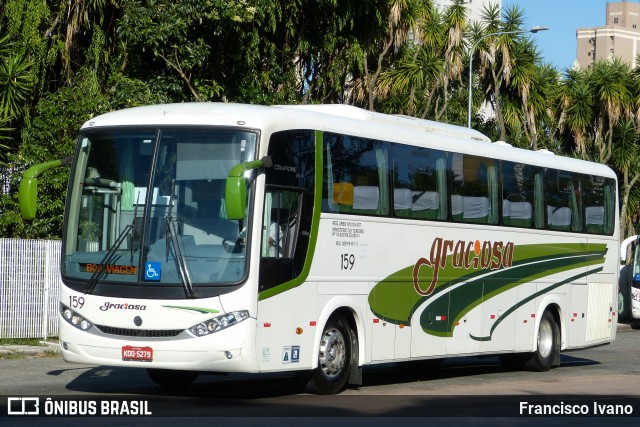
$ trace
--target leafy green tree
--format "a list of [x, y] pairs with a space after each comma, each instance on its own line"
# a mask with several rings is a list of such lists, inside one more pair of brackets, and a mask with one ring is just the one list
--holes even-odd
[[[519, 35], [512, 33], [521, 31], [524, 20], [524, 11], [517, 6], [508, 7], [503, 13], [503, 20], [498, 20], [496, 8], [493, 4], [484, 10], [482, 19], [485, 24], [484, 35], [478, 35], [485, 38], [478, 44], [476, 51], [470, 53], [479, 55], [480, 84], [485, 95], [485, 101], [491, 105], [495, 113], [496, 119], [500, 132], [500, 140], [507, 140], [507, 125], [504, 115], [501, 93], [503, 89], [510, 87], [514, 61], [513, 51]], [[504, 33], [491, 36], [485, 36], [494, 33]], [[473, 43], [478, 43], [478, 39]]]
[[543, 131], [541, 120], [546, 112], [546, 107], [549, 101], [549, 97], [553, 92], [549, 87], [550, 81], [545, 79], [553, 79], [553, 74], [539, 65], [541, 61], [540, 55], [530, 38], [516, 40], [512, 50], [512, 58], [511, 83], [503, 95], [503, 100], [505, 116], [505, 121], [512, 127], [522, 127], [527, 142], [526, 147], [538, 150], [538, 134]]
[[0, 116], [5, 117], [17, 117], [21, 116], [25, 113], [24, 106], [29, 97], [32, 87], [33, 78], [30, 70], [33, 64], [23, 55], [19, 54], [2, 59], [4, 60], [0, 64]]
[[15, 172], [11, 182], [12, 193], [0, 197], [0, 236], [7, 236], [33, 238], [61, 238], [65, 195], [69, 176], [68, 169], [58, 168], [47, 172], [46, 179], [39, 180], [38, 216], [34, 221], [23, 220], [20, 216], [17, 200], [17, 190], [22, 171], [32, 165], [64, 157], [73, 153], [78, 129], [86, 121], [95, 115], [112, 109], [107, 98], [95, 81], [91, 73], [79, 73], [74, 79], [74, 85], [62, 89], [41, 99], [36, 108], [36, 114], [22, 133], [23, 142], [18, 153], [9, 155], [9, 160]]
[[377, 0], [371, 3], [374, 8], [368, 15], [368, 19], [360, 22], [358, 39], [361, 43], [364, 57], [361, 90], [362, 98], [366, 99], [366, 105], [369, 110], [374, 110], [378, 80], [391, 54], [399, 51], [406, 41], [411, 31], [417, 25], [417, 19], [421, 4], [420, 0]]
[[[163, 0], [149, 0], [143, 3], [136, 0], [122, 0], [121, 5], [123, 13], [117, 24], [117, 33], [123, 70], [131, 76], [150, 81], [157, 87], [156, 91], [166, 91], [180, 100], [190, 100], [201, 101], [225, 96], [223, 84], [224, 73], [228, 67], [226, 63], [230, 46], [240, 52], [240, 47], [232, 37], [237, 34], [237, 24], [252, 19], [256, 9], [241, 1], [214, 0], [214, 1], [202, 0], [175, 2]], [[235, 54], [230, 54], [230, 58], [236, 58]]]
[[10, 36], [7, 34], [0, 38], [0, 118], [4, 119], [21, 118], [27, 111], [25, 105], [27, 105], [33, 88], [34, 76], [32, 70], [33, 64], [27, 57], [22, 49], [14, 42], [10, 41]]
[[464, 68], [463, 59], [466, 53], [466, 47], [464, 37], [467, 27], [467, 11], [463, 0], [457, 0], [446, 10], [444, 18], [444, 22], [447, 29], [447, 38], [445, 46], [444, 57], [443, 71], [442, 75], [443, 99], [441, 110], [436, 115], [436, 119], [448, 121], [450, 82], [461, 80]]
[[595, 106], [594, 99], [591, 92], [591, 85], [588, 79], [586, 72], [578, 69], [568, 69], [559, 83], [558, 94], [558, 99], [560, 114], [558, 118], [558, 127], [561, 131], [566, 130], [572, 135], [575, 143], [576, 154], [581, 158], [587, 159], [587, 141], [594, 118], [594, 110]]
[[628, 209], [630, 198], [632, 195], [632, 191], [640, 179], [640, 149], [638, 131], [633, 120], [629, 118], [624, 118], [615, 125], [613, 131], [615, 143], [613, 148], [612, 157], [613, 164], [620, 173], [621, 179], [620, 185], [621, 189], [620, 200], [620, 214], [621, 236], [625, 236], [627, 232], [632, 235], [634, 231], [629, 219]]
[[[0, 119], [0, 141], [6, 141], [11, 139], [6, 135], [14, 129], [9, 127], [5, 127], [8, 121], [7, 119]], [[10, 147], [0, 142], [0, 152], [3, 154], [0, 154], [0, 167], [8, 167], [8, 163], [6, 162], [6, 158], [8, 154]]]
[[381, 73], [378, 86], [382, 111], [393, 113], [404, 113], [408, 115], [424, 117], [433, 112], [431, 106], [437, 92], [442, 90], [442, 77], [444, 69], [443, 55], [446, 41], [446, 28], [443, 18], [435, 7], [431, 7], [431, 3], [425, 3], [423, 8], [419, 13], [419, 17], [414, 37], [410, 38], [403, 48], [398, 60], [386, 70]]
[[610, 160], [613, 150], [613, 143], [614, 127], [618, 120], [631, 111], [632, 100], [630, 87], [631, 83], [631, 70], [627, 63], [617, 58], [612, 58], [611, 60], [597, 61], [588, 72], [596, 104], [595, 115], [595, 131], [593, 140], [596, 146], [597, 156], [596, 160], [605, 164]]

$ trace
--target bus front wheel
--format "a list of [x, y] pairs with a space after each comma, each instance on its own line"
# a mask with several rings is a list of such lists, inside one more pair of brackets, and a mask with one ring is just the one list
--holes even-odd
[[538, 330], [536, 350], [529, 356], [524, 365], [525, 369], [541, 372], [550, 370], [556, 358], [559, 358], [560, 344], [560, 332], [559, 327], [553, 315], [548, 310], [543, 313]]
[[152, 381], [164, 388], [174, 389], [177, 388], [183, 388], [192, 384], [198, 376], [198, 373], [193, 371], [186, 371], [162, 369], [156, 369], [148, 368], [147, 372]]
[[357, 340], [352, 338], [355, 334], [346, 320], [341, 316], [336, 318], [331, 318], [327, 323], [321, 336], [318, 357], [318, 367], [312, 372], [309, 380], [306, 385], [306, 391], [312, 393], [325, 395], [338, 393], [344, 389], [349, 379], [350, 371], [352, 362], [353, 346], [357, 344]]

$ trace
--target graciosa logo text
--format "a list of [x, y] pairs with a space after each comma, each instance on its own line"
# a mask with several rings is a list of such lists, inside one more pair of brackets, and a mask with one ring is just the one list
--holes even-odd
[[125, 303], [120, 304], [120, 303], [115, 304], [109, 302], [105, 302], [100, 308], [101, 311], [106, 311], [110, 309], [123, 310], [146, 310], [146, 305], [142, 305]]
[[[426, 296], [430, 295], [435, 289], [441, 269], [446, 266], [447, 258], [451, 257], [451, 266], [456, 269], [493, 270], [512, 266], [514, 247], [514, 242], [491, 241], [487, 240], [483, 242], [477, 240], [473, 241], [461, 240], [455, 241], [435, 238], [431, 247], [429, 258], [420, 258], [415, 264], [413, 270], [413, 282], [415, 290], [419, 295]], [[432, 267], [431, 280], [426, 290], [420, 285], [419, 273], [422, 266]]]

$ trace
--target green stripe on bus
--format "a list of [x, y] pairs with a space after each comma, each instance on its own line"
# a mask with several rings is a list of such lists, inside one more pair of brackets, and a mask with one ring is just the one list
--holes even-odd
[[205, 314], [208, 313], [214, 314], [219, 313], [219, 310], [207, 308], [200, 307], [180, 306], [168, 305], [164, 305], [161, 307], [168, 308], [177, 309], [189, 311], [194, 311]]
[[511, 314], [515, 312], [519, 306], [526, 304], [526, 303], [559, 287], [570, 283], [578, 279], [586, 276], [590, 274], [594, 274], [602, 271], [603, 267], [601, 267], [582, 274], [576, 275], [558, 283], [554, 284], [519, 301], [514, 305], [505, 311], [494, 323], [491, 328], [488, 336], [480, 337], [476, 337], [470, 334], [470, 338], [477, 341], [490, 341], [494, 331], [499, 324]]
[[[448, 256], [445, 265], [440, 271], [439, 279], [433, 292], [426, 297], [417, 293], [413, 281], [413, 266], [407, 267], [391, 275], [376, 285], [369, 296], [369, 304], [373, 313], [378, 317], [392, 323], [408, 325], [413, 314], [427, 299], [432, 299], [442, 293], [449, 300], [449, 289], [465, 281], [472, 283], [474, 278], [481, 277], [483, 281], [496, 282], [496, 288], [489, 292], [501, 293], [508, 289], [502, 289], [504, 283], [512, 287], [552, 274], [549, 267], [554, 266], [558, 263], [563, 266], [559, 271], [567, 271], [581, 265], [603, 264], [606, 251], [606, 244], [591, 245], [583, 244], [538, 244], [515, 246], [513, 267], [496, 270], [454, 268], [452, 264], [452, 255]], [[482, 291], [483, 287], [471, 288], [466, 283], [464, 295], [454, 294], [453, 302], [467, 307], [475, 301], [480, 301], [489, 293]], [[430, 268], [423, 268], [418, 281], [427, 283], [432, 279], [428, 275]], [[448, 305], [446, 310], [440, 313], [449, 313]]]
[[[559, 273], [591, 266], [596, 263], [592, 260], [587, 260], [566, 264], [567, 259], [559, 259], [532, 266], [522, 266], [525, 270], [520, 278], [515, 281], [505, 278], [501, 278], [497, 275], [493, 275], [485, 280], [469, 282], [439, 297], [432, 302], [425, 306], [420, 319], [420, 323], [424, 332], [433, 335], [451, 337], [456, 323], [470, 311], [479, 305], [506, 291], [523, 284]], [[428, 313], [448, 313], [447, 322], [436, 322], [429, 323]], [[470, 302], [464, 297], [474, 289], [480, 289], [480, 298]], [[586, 276], [586, 271], [573, 277], [578, 278]], [[485, 292], [485, 286], [490, 286], [490, 292]], [[551, 290], [558, 286], [547, 287], [547, 291]], [[563, 285], [567, 280], [559, 282]], [[499, 273], [507, 273], [507, 271]]]

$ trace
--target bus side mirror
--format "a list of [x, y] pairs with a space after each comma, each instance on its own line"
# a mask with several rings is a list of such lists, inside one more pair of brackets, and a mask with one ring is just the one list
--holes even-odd
[[238, 164], [232, 168], [226, 181], [225, 192], [225, 205], [227, 213], [227, 217], [232, 220], [239, 220], [244, 218], [246, 207], [246, 179], [244, 175], [246, 171], [261, 167], [272, 167], [272, 161], [270, 157], [266, 156], [262, 159]]
[[32, 166], [25, 171], [19, 186], [18, 198], [21, 214], [24, 219], [34, 219], [36, 215], [37, 205], [37, 195], [38, 191], [37, 186], [38, 180], [38, 176], [51, 168], [70, 165], [72, 161], [72, 156], [69, 156], [62, 159], [48, 162]]
[[225, 199], [227, 215], [230, 220], [239, 220], [244, 218], [246, 206], [246, 185], [245, 178], [241, 176], [237, 177], [228, 177], [226, 182], [225, 193]]
[[19, 200], [19, 205], [21, 214], [24, 219], [34, 219], [36, 215], [37, 193], [37, 178], [23, 178], [20, 183], [18, 196]]

